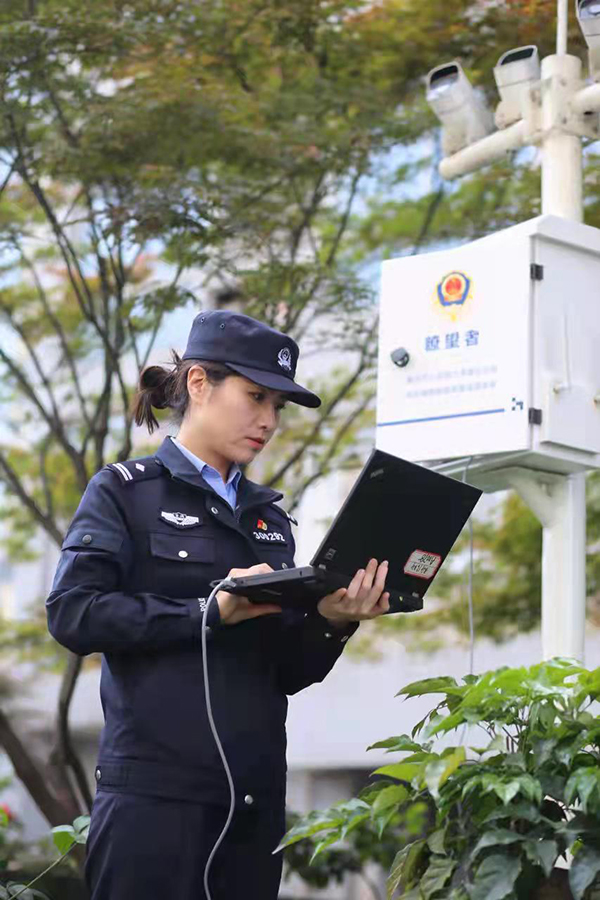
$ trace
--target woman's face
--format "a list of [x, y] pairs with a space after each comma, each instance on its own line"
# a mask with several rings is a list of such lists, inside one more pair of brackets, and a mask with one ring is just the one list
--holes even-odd
[[261, 452], [275, 432], [278, 425], [281, 411], [286, 405], [286, 393], [260, 386], [245, 377], [236, 375], [228, 377], [221, 384], [214, 386], [209, 383], [202, 368], [193, 366], [188, 375], [188, 387], [190, 402], [188, 411], [189, 423], [204, 446], [226, 459], [239, 464], [248, 464]]

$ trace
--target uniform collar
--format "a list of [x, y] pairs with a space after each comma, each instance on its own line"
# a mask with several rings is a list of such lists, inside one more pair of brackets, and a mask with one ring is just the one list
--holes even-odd
[[[154, 455], [156, 460], [169, 471], [172, 476], [195, 486], [214, 493], [213, 489], [202, 476], [195, 465], [186, 457], [172, 441], [170, 436], [167, 436]], [[263, 503], [275, 502], [283, 498], [283, 494], [249, 480], [242, 471], [238, 484], [238, 505], [243, 508]]]
[[[222, 479], [222, 477], [216, 469], [193, 453], [176, 439], [171, 437], [170, 439], [177, 449], [188, 459], [192, 462], [204, 477], [204, 470], [207, 469], [209, 473], [213, 473]], [[234, 464], [230, 466], [228, 477], [224, 484], [228, 485], [232, 484], [237, 491], [239, 481], [242, 473], [239, 465]]]

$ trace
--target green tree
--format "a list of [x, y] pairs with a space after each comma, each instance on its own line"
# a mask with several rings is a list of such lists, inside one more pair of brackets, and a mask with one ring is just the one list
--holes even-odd
[[[10, 529], [7, 544], [13, 558], [32, 556], [40, 528], [60, 547], [65, 527], [89, 478], [109, 459], [126, 459], [132, 452], [132, 370], [146, 363], [168, 314], [205, 299], [208, 291], [238, 292], [245, 310], [301, 339], [305, 351], [337, 350], [345, 366], [311, 382], [325, 400], [320, 411], [292, 414], [274, 446], [267, 475], [271, 484], [285, 483], [295, 504], [306, 486], [334, 466], [354, 461], [351, 437], [372, 421], [375, 314], [372, 293], [348, 252], [349, 227], [356, 204], [393, 148], [411, 144], [435, 125], [418, 97], [420, 76], [439, 56], [473, 52], [470, 12], [457, 2], [386, 2], [367, 8], [359, 1], [213, 0], [209, 3], [144, 0], [83, 4], [68, 0], [7, 0], [0, 11], [0, 243], [2, 247], [0, 315], [6, 338], [0, 347], [1, 397], [8, 413], [0, 450], [0, 476], [4, 489], [3, 516]], [[68, 732], [69, 706], [83, 660], [60, 650], [48, 639], [41, 605], [26, 624], [2, 623], [2, 646], [16, 648], [64, 671], [53, 745], [46, 766], [33, 758], [6, 705], [0, 711], [0, 743], [51, 825], [71, 820], [91, 806], [90, 788]]]
[[[445, 183], [436, 172], [442, 153], [439, 140], [423, 141], [419, 153], [385, 169], [366, 203], [366, 211], [351, 221], [351, 256], [356, 265], [373, 264], [390, 257], [424, 252], [481, 238], [541, 213], [540, 157], [534, 149], [521, 150], [473, 175]], [[474, 524], [474, 621], [476, 636], [501, 641], [539, 627], [541, 611], [541, 560], [542, 530], [538, 520], [518, 496], [511, 493], [502, 500], [493, 520]], [[474, 84], [483, 89], [492, 109], [498, 101], [492, 70], [501, 52], [513, 46], [537, 44], [541, 58], [555, 52], [556, 4], [551, 0], [510, 0], [465, 10], [465, 18], [472, 16], [478, 27], [471, 30], [471, 43], [467, 59], [456, 50]], [[375, 642], [372, 635], [405, 636], [411, 649], [434, 649], [453, 632], [463, 638], [470, 633], [467, 593], [468, 572], [445, 567], [433, 586], [422, 614], [380, 620], [353, 641], [351, 651], [359, 655], [370, 651]], [[587, 561], [588, 621], [600, 625], [599, 564], [595, 550], [600, 539], [600, 480], [595, 474], [588, 478], [588, 556]], [[584, 204], [586, 224], [600, 228], [600, 189], [598, 148], [594, 142], [584, 152]], [[587, 72], [587, 50], [574, 16], [570, 17], [569, 52], [580, 56]], [[426, 173], [431, 173], [426, 189], [416, 195], [405, 190], [404, 185]], [[456, 554], [469, 548], [469, 531], [464, 532], [456, 546]], [[457, 16], [455, 34], [466, 24]], [[387, 11], [379, 10], [382, 23]]]
[[[461, 57], [478, 79], [504, 47], [532, 36], [550, 46], [552, 2], [463, 4], [457, 0], [386, 0], [366, 6], [361, 0], [193, 0], [111, 0], [97, 5], [67, 0], [6, 0], [0, 11], [0, 246], [0, 317], [5, 338], [0, 346], [1, 399], [8, 412], [0, 442], [0, 477], [4, 490], [2, 515], [9, 526], [7, 546], [14, 559], [33, 555], [40, 528], [60, 547], [65, 527], [90, 476], [109, 460], [130, 457], [134, 440], [130, 406], [135, 370], [147, 362], [169, 314], [205, 301], [210, 292], [237, 297], [245, 310], [301, 339], [305, 356], [335, 350], [345, 364], [310, 383], [325, 399], [320, 411], [292, 410], [266, 460], [268, 483], [285, 486], [294, 508], [307, 486], [336, 466], [357, 465], [354, 437], [372, 425], [376, 320], [373, 292], [364, 272], [374, 253], [369, 241], [383, 190], [401, 198], [416, 177], [414, 167], [397, 166], [399, 152], [437, 133], [437, 124], [423, 102], [421, 76], [441, 58]], [[0, 709], [0, 743], [50, 824], [74, 820], [91, 803], [90, 788], [69, 736], [69, 706], [83, 661], [49, 641], [41, 603], [26, 624], [1, 623], [0, 642], [63, 672], [55, 738], [46, 765], [33, 758], [5, 703]], [[401, 230], [407, 247], [422, 249], [439, 236], [438, 215], [451, 221], [458, 197], [435, 193], [403, 208]], [[475, 178], [463, 202], [463, 221], [481, 205]], [[521, 218], [531, 201], [514, 191], [510, 215]], [[383, 237], [375, 239], [385, 252], [394, 246]]]

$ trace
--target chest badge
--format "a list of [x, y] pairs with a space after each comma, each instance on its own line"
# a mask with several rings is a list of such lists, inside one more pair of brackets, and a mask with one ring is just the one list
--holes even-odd
[[287, 542], [283, 534], [277, 531], [270, 530], [268, 525], [263, 519], [258, 519], [253, 534], [254, 540], [261, 542], [274, 543], [286, 545]]
[[169, 512], [161, 510], [160, 517], [170, 524], [180, 528], [184, 528], [193, 526], [199, 524], [200, 520], [198, 516], [191, 516], [181, 512]]

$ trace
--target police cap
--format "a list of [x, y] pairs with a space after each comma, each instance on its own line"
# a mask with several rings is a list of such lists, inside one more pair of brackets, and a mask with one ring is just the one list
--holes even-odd
[[210, 310], [199, 313], [193, 321], [183, 359], [200, 359], [223, 362], [229, 368], [259, 385], [286, 393], [290, 400], [306, 407], [316, 408], [322, 404], [318, 396], [294, 381], [299, 354], [299, 347], [292, 338], [265, 324], [246, 315], [228, 310]]

